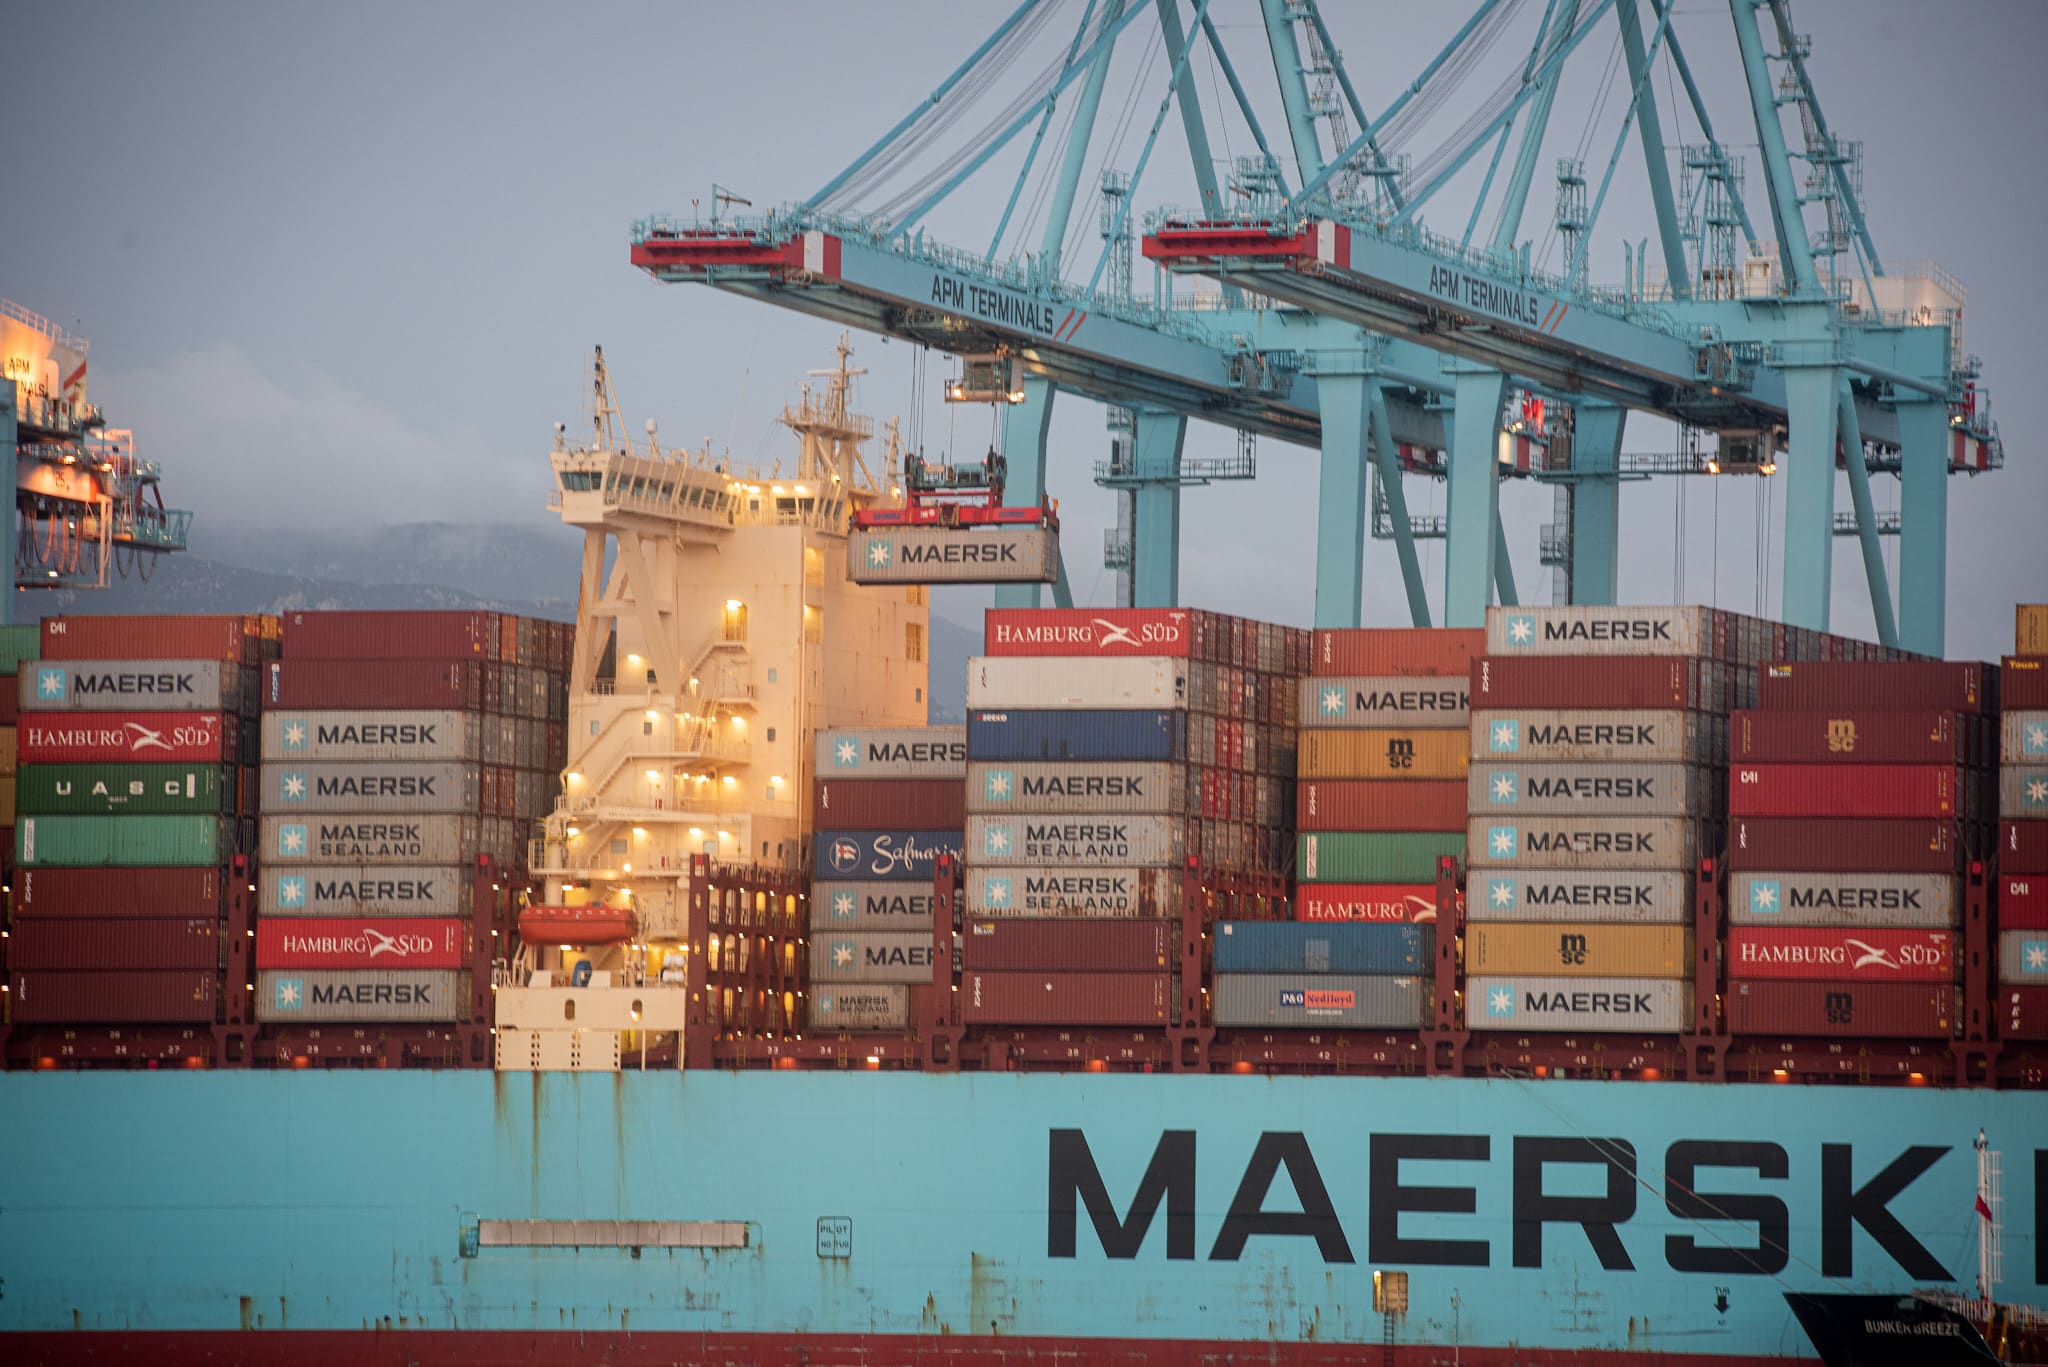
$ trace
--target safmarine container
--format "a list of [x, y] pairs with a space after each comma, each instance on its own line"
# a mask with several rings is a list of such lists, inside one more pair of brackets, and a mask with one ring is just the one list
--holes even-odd
[[934, 945], [932, 933], [831, 931], [814, 933], [809, 937], [810, 975], [813, 982], [929, 983], [933, 979]]
[[261, 969], [452, 969], [466, 966], [474, 948], [469, 923], [455, 918], [391, 918], [352, 916], [348, 917], [286, 918], [260, 922], [257, 927], [255, 964]]
[[218, 970], [223, 950], [216, 915], [183, 918], [102, 917], [22, 918], [13, 923], [8, 943], [9, 967], [15, 970]]
[[149, 971], [14, 971], [10, 976], [10, 999], [13, 1024], [124, 1024], [128, 1023], [213, 1024], [221, 987], [218, 968]]
[[24, 868], [16, 870], [12, 884], [12, 911], [16, 920], [31, 917], [160, 917], [171, 919], [214, 917], [226, 906], [222, 871], [210, 865], [197, 867], [91, 868]]
[[1438, 678], [1379, 675], [1303, 678], [1298, 685], [1300, 726], [1318, 728], [1464, 728], [1469, 724], [1470, 690], [1466, 678]]
[[1218, 615], [1175, 608], [1070, 609], [993, 609], [985, 612], [984, 649], [987, 656], [1078, 657], [1103, 656], [1168, 656], [1193, 658], [1197, 622], [1221, 620]]
[[1952, 982], [1955, 974], [1955, 936], [1950, 930], [1875, 926], [1765, 926], [1750, 924], [1729, 927], [1724, 960], [1730, 979], [1773, 978], [1791, 980], [1902, 982], [1907, 981]]
[[2048, 711], [2006, 711], [2001, 718], [2001, 735], [2000, 758], [2004, 764], [2035, 764], [2048, 766]]
[[459, 710], [279, 710], [273, 708], [262, 715], [262, 754], [266, 759], [317, 762], [405, 761], [460, 761], [507, 762], [500, 744], [492, 744], [502, 720]]
[[264, 811], [286, 816], [294, 812], [427, 814], [479, 812], [483, 810], [483, 773], [478, 766], [451, 762], [425, 763], [397, 761], [350, 763], [304, 763], [285, 761], [263, 765], [262, 800]]
[[1363, 922], [1326, 922], [1226, 921], [1216, 923], [1211, 934], [1212, 963], [1216, 973], [1348, 974], [1353, 975], [1412, 975], [1428, 970], [1434, 946], [1433, 928], [1408, 924], [1378, 924]]
[[1200, 775], [1182, 764], [1125, 762], [976, 762], [969, 764], [965, 788], [965, 810], [976, 813], [1057, 812], [1076, 814], [1184, 814], [1201, 807], [1202, 789]]
[[1996, 709], [1996, 670], [1987, 681], [1984, 666], [1976, 662], [1908, 661], [1817, 661], [1764, 664], [1759, 673], [1756, 707], [1761, 710], [1921, 711], [1930, 710], [1976, 713]]
[[317, 611], [284, 613], [280, 654], [285, 659], [368, 660], [372, 659], [497, 660], [503, 657], [501, 613], [480, 610], [408, 611]]
[[1497, 607], [1488, 608], [1484, 653], [1490, 656], [1516, 654], [1570, 656], [1699, 656], [1720, 659], [1732, 658], [1736, 631], [1730, 628], [1737, 615], [1703, 607], [1667, 607], [1620, 605]]
[[970, 710], [967, 723], [967, 751], [975, 760], [1099, 760], [1176, 761], [1188, 759], [1188, 713], [1170, 710]]
[[1681, 764], [1488, 762], [1472, 766], [1464, 796], [1472, 815], [1500, 813], [1667, 816], [1704, 816], [1714, 809], [1721, 782], [1718, 770]]
[[1999, 982], [2022, 985], [2048, 985], [2048, 932], [2026, 929], [2006, 929], [1999, 935]]
[[1320, 677], [1369, 676], [1451, 677], [1463, 680], [1473, 659], [1485, 652], [1485, 633], [1477, 629], [1413, 628], [1342, 628], [1316, 630], [1312, 635], [1310, 674]]
[[1692, 984], [1681, 978], [1594, 978], [1512, 974], [1468, 977], [1465, 990], [1466, 1025], [1472, 1030], [1675, 1033], [1689, 1029], [1692, 1019]]
[[2031, 820], [2001, 821], [1998, 835], [1997, 856], [2001, 873], [2048, 874], [2048, 822]]
[[1844, 709], [1805, 711], [1736, 711], [1730, 719], [1731, 757], [1736, 762], [1760, 763], [1895, 764], [1965, 765], [1977, 761], [1970, 744], [1977, 718], [1953, 711], [1851, 711]]
[[859, 1030], [899, 1030], [909, 1024], [909, 989], [902, 984], [835, 984], [811, 991], [808, 1000], [809, 1021], [812, 1031]]
[[876, 830], [818, 832], [814, 836], [814, 871], [823, 880], [854, 882], [930, 881], [942, 854], [959, 859], [963, 849], [961, 831], [951, 829], [918, 831]]
[[981, 917], [1177, 917], [1184, 901], [1186, 874], [1180, 868], [1115, 866], [1055, 867], [991, 866], [976, 862], [967, 869], [964, 892], [966, 914]]
[[455, 1022], [471, 1019], [471, 974], [457, 970], [323, 970], [279, 969], [258, 971], [256, 985], [257, 1020], [275, 1024], [369, 1021], [374, 1022]]
[[2030, 763], [2022, 765], [2008, 765], [2001, 770], [1999, 777], [1999, 815], [2006, 820], [2037, 820], [2048, 817], [2048, 763]]
[[1622, 709], [1610, 710], [1564, 709], [1481, 709], [1473, 711], [1469, 751], [1474, 760], [1581, 762], [1710, 763], [1726, 760], [1727, 726], [1725, 719], [1690, 711]]
[[1055, 664], [1025, 657], [975, 657], [968, 660], [966, 704], [971, 709], [1026, 708], [1046, 709], [1179, 708], [1190, 704], [1190, 663], [1171, 657], [1139, 657], [1061, 660]]
[[1140, 973], [1170, 971], [1180, 957], [1180, 926], [1178, 920], [968, 918], [960, 929], [961, 964], [964, 971], [1026, 971], [1061, 970]]
[[1565, 977], [1656, 978], [1690, 974], [1692, 939], [1689, 927], [1588, 922], [1556, 924], [1482, 923], [1468, 926], [1465, 935], [1465, 968], [1471, 976], [1531, 973]]
[[1730, 924], [1854, 927], [1952, 927], [1957, 924], [1960, 906], [1958, 878], [1946, 874], [1788, 871], [1750, 871], [1734, 873], [1730, 879], [1726, 910]]
[[173, 763], [239, 762], [239, 731], [236, 719], [212, 713], [144, 712], [140, 713], [48, 713], [23, 716], [17, 728], [18, 756], [20, 763], [76, 763], [121, 762]]
[[182, 867], [225, 864], [235, 851], [235, 822], [211, 815], [108, 817], [82, 816], [19, 816], [15, 824], [16, 860], [21, 867], [52, 866], [75, 867]]
[[1609, 816], [1576, 817], [1527, 814], [1500, 814], [1472, 818], [1468, 826], [1467, 859], [1472, 868], [1518, 867], [1558, 869], [1578, 868], [1620, 870], [1649, 869], [1692, 870], [1702, 852], [1714, 848], [1710, 830], [1704, 823], [1686, 818]]
[[17, 773], [15, 810], [31, 814], [126, 815], [232, 814], [238, 805], [233, 769], [217, 765], [102, 764], [98, 765], [25, 765]]
[[1997, 885], [1997, 924], [2003, 929], [2048, 929], [2048, 876], [2020, 874], [2000, 876]]
[[44, 618], [41, 628], [40, 658], [49, 661], [150, 658], [171, 659], [207, 659], [253, 664], [266, 654], [274, 654], [279, 631], [277, 617], [261, 615], [132, 615], [59, 616]]
[[37, 662], [18, 676], [18, 705], [22, 711], [118, 711], [122, 710], [228, 712], [252, 710], [255, 699], [253, 681], [242, 665], [218, 660], [94, 660], [90, 661]]
[[344, 866], [318, 865], [262, 870], [258, 879], [258, 912], [265, 917], [331, 917], [438, 918], [467, 916], [472, 912], [475, 877], [472, 867], [464, 865], [420, 865]]
[[1298, 784], [1295, 813], [1300, 826], [1325, 831], [1413, 831], [1442, 832], [1460, 830], [1465, 822], [1466, 785], [1456, 780], [1424, 780], [1404, 782], [1357, 780], [1312, 780]]
[[962, 725], [894, 728], [821, 730], [816, 733], [815, 776], [854, 779], [958, 779], [964, 774], [967, 762], [967, 730]]
[[1370, 976], [1307, 974], [1217, 973], [1211, 995], [1212, 1023], [1221, 1028], [1291, 1028], [1416, 1029], [1425, 1023], [1430, 1007], [1429, 982], [1421, 976]]
[[502, 711], [501, 700], [494, 690], [486, 690], [486, 664], [477, 660], [389, 659], [296, 659], [269, 662], [266, 669], [262, 691], [264, 709], [330, 709], [469, 710]]
[[986, 527], [929, 527], [895, 526], [850, 530], [847, 537], [846, 568], [848, 579], [860, 584], [958, 584], [1053, 583], [1058, 579], [1059, 555], [1058, 532], [1050, 526], [1029, 525]]
[[1293, 906], [1294, 920], [1306, 923], [1331, 922], [1431, 923], [1439, 919], [1434, 883], [1335, 884], [1305, 883], [1298, 886]]
[[1683, 925], [1692, 924], [1695, 879], [1690, 871], [1628, 871], [1504, 868], [1474, 873], [1468, 881], [1466, 916], [1469, 921], [1544, 922], [1600, 922]]
[[1777, 869], [1822, 872], [1880, 869], [1896, 872], [1955, 873], [1963, 856], [1957, 844], [1955, 823], [1947, 819], [1901, 820], [1867, 820], [1814, 818], [1730, 817], [1726, 842], [1726, 862], [1731, 870]]
[[847, 780], [821, 776], [813, 785], [813, 828], [822, 829], [893, 827], [922, 829], [957, 828], [964, 821], [964, 792], [959, 778], [912, 780]]
[[932, 928], [935, 894], [931, 880], [896, 882], [814, 882], [809, 901], [810, 927], [815, 931], [913, 931], [928, 934]]
[[1389, 833], [1303, 832], [1298, 836], [1297, 869], [1300, 880], [1311, 882], [1361, 883], [1368, 882], [1435, 882], [1438, 860], [1446, 857], [1462, 861], [1467, 851], [1464, 833]]
[[1050, 814], [1020, 814], [1012, 816], [977, 815], [968, 817], [963, 844], [970, 862], [1034, 865], [1145, 867], [1182, 864], [1189, 855], [1189, 822], [1184, 818], [1161, 816], [1058, 816]]
[[1752, 979], [1729, 982], [1723, 1001], [1728, 1031], [1737, 1036], [1802, 1036], [1851, 1040], [1875, 1038], [1947, 1038], [1957, 1018], [1957, 989], [1945, 983], [1782, 981]]
[[1736, 666], [1723, 662], [1686, 657], [1498, 657], [1489, 655], [1473, 662], [1470, 687], [1471, 706], [1478, 709], [1517, 708], [1558, 709], [1677, 709], [1722, 712], [1739, 703]]
[[371, 816], [309, 813], [301, 815], [266, 815], [260, 820], [259, 859], [270, 865], [448, 865], [466, 862], [488, 847], [484, 821], [464, 814]]
[[1300, 733], [1297, 772], [1302, 779], [1463, 779], [1467, 770], [1469, 744], [1465, 733], [1457, 730], [1425, 729], [1390, 730], [1368, 729], [1360, 730], [1311, 730]]
[[1854, 766], [1822, 764], [1743, 764], [1732, 766], [1729, 775], [1729, 808], [1731, 816], [1846, 817], [1897, 819], [1948, 817], [1968, 814], [1966, 772], [1947, 766], [1862, 764]]
[[1172, 1021], [1176, 1015], [1176, 995], [1173, 976], [1163, 973], [1072, 972], [1068, 971], [1024, 972], [970, 971], [962, 974], [958, 998], [962, 1021], [975, 1024], [1154, 1027]]

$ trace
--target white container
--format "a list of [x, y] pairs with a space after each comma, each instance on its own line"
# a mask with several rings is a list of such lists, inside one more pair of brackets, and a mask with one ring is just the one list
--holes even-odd
[[334, 1022], [462, 1021], [470, 1017], [470, 973], [460, 970], [321, 970], [263, 969], [256, 976], [257, 1020], [276, 1024]]
[[966, 915], [977, 917], [1107, 917], [1152, 918], [1179, 915], [1186, 887], [1182, 870], [1175, 868], [1102, 867], [1033, 867], [1013, 866], [968, 868], [964, 890]]
[[263, 764], [261, 794], [263, 810], [280, 815], [301, 812], [366, 814], [381, 813], [462, 813], [480, 810], [482, 777], [479, 767], [460, 763], [367, 762], [357, 763], [301, 763], [288, 761]]
[[854, 779], [917, 778], [959, 778], [965, 775], [967, 760], [966, 729], [963, 725], [889, 728], [846, 728], [817, 731], [815, 746], [815, 776]]
[[1300, 974], [1217, 973], [1211, 999], [1213, 1023], [1220, 1027], [1294, 1029], [1417, 1029], [1428, 1024], [1431, 982], [1421, 977]]
[[1696, 816], [1712, 812], [1725, 789], [1725, 775], [1704, 765], [1623, 763], [1538, 763], [1475, 763], [1468, 773], [1468, 812], [1477, 817], [1521, 813], [1597, 815]]
[[267, 761], [474, 761], [509, 764], [512, 719], [451, 710], [369, 710], [317, 711], [267, 710], [262, 717], [262, 758]]
[[901, 1030], [909, 1024], [909, 1006], [907, 986], [899, 984], [846, 984], [819, 988], [808, 997], [809, 1029], [814, 1033], [829, 1033], [845, 1030]]
[[480, 851], [508, 847], [510, 842], [477, 817], [462, 815], [366, 816], [309, 814], [264, 816], [261, 820], [258, 859], [270, 865], [446, 865], [464, 863]]
[[474, 874], [467, 866], [399, 866], [372, 867], [354, 866], [303, 866], [262, 870], [258, 881], [260, 914], [267, 916], [313, 916], [461, 917], [471, 914]]
[[1180, 866], [1187, 854], [1188, 819], [1162, 816], [1139, 817], [1027, 815], [1002, 817], [971, 814], [967, 819], [963, 857], [970, 864], [1056, 865], [1083, 869], [1100, 866]]
[[1476, 1031], [1553, 1031], [1669, 1034], [1687, 1030], [1691, 1023], [1692, 992], [1689, 980], [1499, 976], [1469, 978], [1465, 990], [1466, 1027]]
[[1656, 924], [1691, 924], [1695, 881], [1691, 872], [1665, 871], [1540, 870], [1509, 868], [1475, 871], [1469, 876], [1466, 898], [1467, 922], [1556, 922]]
[[1340, 677], [1306, 677], [1299, 681], [1299, 720], [1303, 728], [1381, 728], [1398, 729], [1457, 728], [1469, 725], [1469, 682], [1457, 677], [1344, 676]]
[[2048, 985], [2048, 930], [2007, 930], [1999, 935], [1999, 979], [2001, 983], [2015, 985]]
[[1477, 761], [1512, 761], [1701, 763], [1725, 762], [1727, 753], [1727, 719], [1697, 712], [1676, 710], [1573, 710], [1483, 710], [1472, 713], [1470, 756]]
[[1729, 924], [1816, 926], [1953, 927], [1958, 925], [1960, 880], [1950, 875], [1901, 873], [1748, 871], [1731, 874], [1726, 910]]
[[2019, 765], [2007, 765], [2000, 770], [1999, 796], [1999, 816], [2006, 820], [2048, 819], [2048, 762], [2029, 762]]
[[1059, 546], [1057, 531], [1043, 526], [951, 528], [931, 527], [894, 527], [852, 530], [848, 535], [847, 577], [856, 584], [924, 584], [1054, 583], [1058, 578]]
[[1129, 762], [1054, 761], [1050, 762], [973, 762], [967, 768], [966, 810], [971, 813], [1054, 812], [1073, 814], [1184, 814], [1190, 810], [1190, 779], [1196, 772], [1181, 764]]
[[1701, 823], [1681, 818], [1608, 816], [1576, 817], [1518, 815], [1475, 817], [1468, 824], [1467, 859], [1468, 868], [1541, 868], [1690, 871], [1695, 865], [1701, 848]]
[[966, 705], [971, 710], [1147, 709], [1162, 710], [1188, 707], [1190, 700], [1189, 661], [1168, 657], [1055, 658], [1012, 656], [968, 659]]
[[933, 978], [934, 937], [929, 933], [855, 932], [821, 932], [810, 935], [811, 983], [930, 983]]
[[904, 882], [814, 882], [809, 903], [809, 923], [814, 934], [835, 931], [899, 931], [929, 933], [932, 927], [934, 888], [931, 880]]
[[1486, 645], [1488, 655], [1635, 656], [1716, 656], [1714, 633], [1716, 610], [1702, 607], [1661, 607], [1626, 605], [1491, 607], [1487, 610]]
[[255, 700], [253, 678], [240, 665], [214, 660], [99, 660], [53, 661], [22, 661], [17, 687], [20, 708], [25, 711], [170, 711], [239, 712]]
[[2025, 765], [2048, 766], [2048, 710], [2004, 712], [2001, 722], [2001, 759], [2005, 765]]

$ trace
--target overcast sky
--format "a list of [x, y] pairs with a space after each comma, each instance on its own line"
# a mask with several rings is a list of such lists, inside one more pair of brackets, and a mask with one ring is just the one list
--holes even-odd
[[[633, 431], [653, 416], [668, 440], [714, 439], [741, 460], [789, 459], [794, 445], [771, 421], [803, 372], [831, 362], [832, 326], [696, 286], [656, 286], [625, 260], [633, 219], [708, 203], [714, 181], [767, 206], [805, 198], [924, 95], [1010, 10], [1006, 3], [759, 3], [742, 4], [14, 4], [7, 7], [8, 75], [0, 94], [12, 165], [0, 203], [0, 293], [92, 339], [91, 395], [165, 467], [168, 498], [196, 510], [194, 551], [230, 552], [240, 526], [328, 531], [418, 519], [515, 521], [561, 544], [544, 508], [552, 422], [580, 422], [592, 343], [604, 344]], [[1936, 259], [1971, 287], [1966, 329], [2007, 439], [2004, 473], [1951, 483], [1950, 654], [1992, 657], [2010, 650], [2014, 600], [2048, 599], [2048, 479], [2035, 438], [2048, 408], [2038, 241], [2048, 206], [2035, 148], [2048, 128], [2037, 64], [2048, 45], [2048, 6], [2029, 1], [1798, 0], [1829, 124], [1863, 144], [1865, 203], [1887, 266]], [[1314, 453], [1266, 441], [1257, 485], [1192, 489], [1185, 498], [1184, 601], [1304, 624], [1312, 611]], [[1758, 587], [1759, 482], [1697, 479], [1633, 485], [1625, 493], [1622, 598], [1777, 609], [1775, 580]], [[1471, 11], [1467, 4], [1324, 0], [1334, 34], [1367, 109], [1383, 109]], [[1614, 141], [1627, 83], [1605, 79], [1615, 44], [1609, 19], [1569, 66], [1523, 224], [1543, 256], [1558, 157], [1580, 151], [1596, 184]], [[1097, 562], [1114, 503], [1089, 477], [1105, 446], [1101, 407], [1066, 395], [1056, 404], [1051, 467], [1078, 601], [1107, 603], [1114, 586]], [[1724, 141], [1746, 156], [1752, 216], [1769, 218], [1725, 4], [1688, 0], [1676, 23]], [[1149, 14], [1134, 22], [1103, 106], [1101, 148], [1116, 138], [1128, 168], [1161, 100], [1165, 79]], [[1484, 62], [1410, 147], [1419, 161], [1523, 60], [1543, 3], [1526, 0]], [[1622, 243], [1655, 236], [1639, 153], [1625, 149], [1591, 255], [1595, 280], [1619, 281]], [[1009, 192], [1021, 141], [931, 219], [939, 238], [983, 250]], [[1216, 0], [1212, 11], [1273, 139], [1285, 141], [1253, 0]], [[866, 410], [909, 417], [916, 352], [856, 336]], [[1503, 494], [1523, 600], [1550, 600], [1534, 549], [1551, 491], [1521, 484]], [[1141, 210], [1193, 198], [1178, 118], [1169, 118], [1136, 200]], [[988, 414], [931, 405], [923, 421], [927, 455], [979, 457]], [[1871, 614], [1853, 541], [1835, 547], [1835, 626], [1867, 635]], [[1391, 547], [1368, 549], [1368, 622], [1406, 620]], [[1439, 231], [1462, 232], [1484, 157], [1426, 215]], [[1018, 70], [1065, 51], [1081, 4], [1065, 0]], [[1670, 448], [1670, 428], [1635, 420], [1625, 450]], [[1094, 201], [1077, 210], [1079, 271], [1094, 263]], [[1232, 432], [1197, 424], [1190, 455], [1231, 451]], [[1234, 116], [1212, 133], [1219, 159], [1251, 145]], [[1670, 141], [1680, 93], [1661, 64], [1655, 79]], [[1206, 56], [1194, 73], [1209, 109], [1228, 96]], [[1442, 510], [1442, 486], [1410, 481], [1415, 511]], [[955, 590], [937, 606], [971, 620], [976, 596]], [[1878, 480], [1878, 507], [1897, 507], [1897, 483]], [[948, 364], [922, 360], [932, 392]]]

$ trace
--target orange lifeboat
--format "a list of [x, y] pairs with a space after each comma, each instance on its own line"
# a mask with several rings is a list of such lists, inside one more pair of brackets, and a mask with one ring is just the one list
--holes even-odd
[[530, 906], [520, 913], [518, 931], [523, 941], [536, 944], [546, 943], [585, 945], [611, 944], [631, 941], [637, 935], [637, 920], [631, 909], [598, 904], [579, 906]]

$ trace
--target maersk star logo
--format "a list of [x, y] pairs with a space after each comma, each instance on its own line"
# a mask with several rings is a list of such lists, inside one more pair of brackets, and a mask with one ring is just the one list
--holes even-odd
[[1513, 771], [1493, 771], [1490, 776], [1489, 801], [1495, 804], [1512, 804], [1518, 802], [1518, 774]]
[[1347, 702], [1345, 689], [1339, 687], [1325, 687], [1320, 694], [1319, 711], [1325, 717], [1340, 716], [1345, 713]]
[[831, 964], [835, 970], [851, 968], [855, 962], [856, 952], [854, 944], [848, 941], [832, 942], [830, 949]]
[[1011, 896], [1011, 880], [1007, 877], [990, 877], [985, 881], [983, 898], [985, 905], [991, 908], [1008, 908], [1012, 905]]
[[288, 751], [302, 751], [306, 749], [309, 733], [308, 724], [302, 719], [286, 719], [281, 724], [280, 729], [281, 749]]
[[1515, 989], [1510, 983], [1494, 986], [1488, 993], [1487, 1012], [1489, 1017], [1511, 1017], [1516, 1014]]
[[1515, 613], [1507, 616], [1505, 630], [1507, 645], [1518, 647], [1533, 644], [1535, 637], [1535, 624], [1533, 616], [1527, 613]]
[[302, 1008], [304, 1003], [304, 987], [303, 980], [292, 978], [279, 978], [274, 982], [274, 1008], [280, 1010], [297, 1010]]
[[878, 538], [871, 541], [867, 553], [867, 561], [870, 568], [880, 569], [889, 567], [893, 559], [893, 541]]
[[2048, 755], [2048, 723], [2030, 723], [2024, 727], [2023, 752], [2027, 755]]
[[1498, 858], [1514, 858], [1518, 848], [1518, 828], [1514, 826], [1494, 826], [1489, 828], [1488, 837], [1488, 849], [1491, 856]]
[[1781, 882], [1773, 880], [1758, 880], [1752, 883], [1750, 910], [1756, 914], [1776, 914], [1782, 909]]
[[2030, 808], [2039, 807], [2048, 807], [2048, 776], [2032, 776], [2024, 781], [2023, 805]]
[[1488, 902], [1493, 909], [1514, 909], [1518, 898], [1514, 879], [1497, 878], [1488, 880]]
[[835, 1007], [835, 999], [829, 995], [825, 995], [814, 998], [814, 1009], [819, 1016], [828, 1016], [834, 1013]]
[[833, 894], [831, 908], [833, 919], [842, 920], [854, 919], [856, 915], [856, 898], [851, 892], [841, 891]]
[[65, 696], [67, 685], [67, 671], [62, 668], [39, 668], [37, 675], [37, 689], [39, 697], [49, 699], [60, 699]]
[[1498, 720], [1491, 723], [1489, 734], [1489, 747], [1492, 752], [1505, 753], [1519, 752], [1519, 720]]
[[857, 767], [861, 764], [860, 745], [858, 738], [840, 738], [834, 745], [834, 766], [842, 768]]
[[1013, 796], [1014, 780], [1012, 772], [1007, 770], [990, 770], [985, 777], [985, 799], [992, 802], [1009, 802]]
[[289, 857], [303, 856], [307, 851], [308, 841], [307, 827], [303, 825], [282, 825], [278, 828], [277, 851], [280, 856]]
[[285, 876], [277, 879], [277, 903], [282, 908], [304, 908], [306, 901], [306, 881], [303, 877]]
[[305, 771], [284, 771], [280, 774], [279, 787], [280, 800], [291, 802], [303, 802], [306, 798], [308, 790], [308, 779]]
[[2048, 941], [2023, 941], [2021, 945], [2021, 967], [2023, 975], [2032, 976], [2048, 974]]
[[1008, 826], [991, 824], [985, 831], [984, 852], [990, 856], [999, 856], [1009, 854], [1013, 840]]

